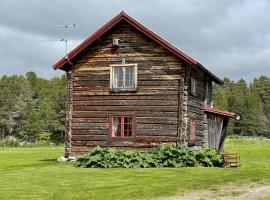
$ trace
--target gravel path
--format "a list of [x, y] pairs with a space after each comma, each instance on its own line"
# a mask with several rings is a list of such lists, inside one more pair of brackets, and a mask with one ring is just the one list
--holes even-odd
[[175, 196], [164, 198], [160, 198], [160, 200], [213, 200], [259, 200], [265, 198], [270, 199], [270, 185], [265, 185], [251, 184], [249, 185], [243, 185], [239, 186], [233, 185], [228, 185], [217, 189], [209, 190], [200, 190], [188, 192], [185, 193], [181, 196]]

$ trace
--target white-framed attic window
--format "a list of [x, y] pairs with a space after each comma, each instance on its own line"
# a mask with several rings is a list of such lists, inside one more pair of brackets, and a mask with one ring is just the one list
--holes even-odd
[[119, 91], [123, 91], [136, 90], [137, 88], [137, 64], [112, 64], [114, 65], [110, 65], [110, 89], [112, 90]]

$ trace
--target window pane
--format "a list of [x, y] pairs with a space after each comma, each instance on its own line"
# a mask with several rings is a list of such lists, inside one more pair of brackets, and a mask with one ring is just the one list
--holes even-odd
[[125, 87], [128, 88], [134, 87], [134, 67], [126, 67], [125, 70]]
[[114, 67], [114, 88], [122, 88], [123, 86], [123, 71], [122, 67]]
[[115, 137], [120, 137], [121, 135], [121, 118], [119, 117], [113, 117], [112, 120], [113, 120], [112, 131], [112, 136]]
[[131, 137], [132, 135], [132, 117], [124, 117], [124, 137]]

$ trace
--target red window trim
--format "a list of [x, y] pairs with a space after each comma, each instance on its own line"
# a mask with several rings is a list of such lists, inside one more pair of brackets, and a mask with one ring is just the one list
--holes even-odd
[[[135, 116], [131, 115], [112, 115], [110, 118], [110, 125], [109, 123], [110, 131], [110, 136], [113, 138], [119, 138], [124, 139], [133, 138], [135, 134]], [[124, 136], [124, 118], [127, 117], [132, 118], [132, 125], [131, 132], [132, 130], [131, 136]], [[121, 118], [121, 122], [120, 120], [121, 126], [121, 136], [113, 136], [113, 118]]]

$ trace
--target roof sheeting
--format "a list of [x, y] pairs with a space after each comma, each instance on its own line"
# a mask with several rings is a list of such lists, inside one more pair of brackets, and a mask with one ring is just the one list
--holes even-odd
[[205, 112], [219, 115], [223, 116], [228, 117], [234, 118], [235, 117], [235, 113], [221, 110], [214, 108], [207, 107], [205, 108], [204, 109]]

